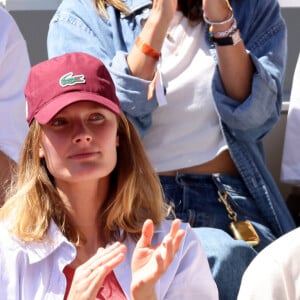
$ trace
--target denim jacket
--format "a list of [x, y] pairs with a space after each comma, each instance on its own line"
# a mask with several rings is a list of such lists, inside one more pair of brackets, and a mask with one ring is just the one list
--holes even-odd
[[[280, 6], [276, 0], [232, 0], [231, 4], [244, 42], [255, 67], [250, 96], [242, 104], [227, 96], [224, 90], [217, 64], [211, 86], [221, 126], [232, 157], [246, 185], [269, 224], [275, 235], [279, 236], [295, 227], [294, 223], [275, 182], [267, 168], [264, 158], [262, 139], [275, 125], [280, 115], [282, 96], [282, 84], [285, 71], [287, 50], [287, 35], [285, 23], [280, 13]], [[67, 52], [78, 51], [87, 52], [101, 59], [109, 69], [117, 89], [117, 94], [121, 102], [122, 109], [138, 129], [142, 136], [151, 125], [151, 114], [158, 106], [155, 94], [152, 100], [147, 100], [148, 81], [130, 75], [126, 59], [126, 55], [132, 46], [150, 12], [152, 1], [146, 0], [131, 0], [125, 1], [131, 12], [129, 16], [125, 16], [110, 6], [106, 9], [110, 18], [102, 18], [96, 13], [91, 0], [64, 0], [51, 20], [48, 36], [48, 54], [50, 58]], [[212, 55], [217, 59], [215, 48], [211, 47]], [[207, 43], [209, 43], [209, 37], [207, 32]]]

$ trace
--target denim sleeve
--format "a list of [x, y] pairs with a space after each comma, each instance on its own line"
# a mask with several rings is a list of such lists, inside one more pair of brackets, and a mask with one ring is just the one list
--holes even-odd
[[255, 68], [255, 72], [252, 81], [251, 95], [242, 103], [228, 97], [222, 84], [218, 67], [216, 69], [213, 80], [213, 93], [218, 111], [221, 117], [222, 122], [229, 128], [236, 137], [242, 140], [260, 140], [265, 134], [269, 132], [276, 123], [280, 115], [282, 96], [282, 86], [286, 64], [287, 48], [287, 36], [286, 27], [280, 13], [280, 8], [277, 1], [271, 0], [262, 1], [256, 0], [251, 0], [251, 4], [243, 9], [233, 6], [241, 33], [248, 52]]
[[118, 98], [119, 98], [123, 112], [129, 117], [142, 136], [151, 125], [151, 114], [157, 106], [157, 102], [155, 97], [149, 100], [147, 98], [148, 86], [150, 82], [130, 75], [126, 59], [127, 51], [125, 47], [122, 43], [120, 33], [116, 31], [114, 22], [119, 22], [116, 15], [111, 14], [109, 21], [103, 19], [94, 12], [89, 11], [84, 7], [79, 7], [80, 0], [73, 9], [73, 10], [62, 5], [58, 10], [50, 22], [47, 40], [48, 56], [53, 57], [69, 52], [79, 51], [88, 53], [97, 57], [104, 63], [109, 70], [115, 85]]
[[110, 68], [110, 71], [115, 84], [117, 90], [117, 94], [120, 100], [121, 104], [122, 111], [126, 114], [138, 130], [141, 135], [143, 135], [151, 125], [152, 118], [151, 116], [152, 112], [156, 109], [158, 105], [156, 99], [154, 98], [148, 100], [147, 97], [149, 81], [138, 78], [130, 75], [129, 72], [126, 57], [126, 53], [118, 51], [112, 61], [112, 64]]

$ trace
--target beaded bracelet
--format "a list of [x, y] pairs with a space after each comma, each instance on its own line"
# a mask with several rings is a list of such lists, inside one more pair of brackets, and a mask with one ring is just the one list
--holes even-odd
[[234, 19], [234, 16], [232, 10], [231, 12], [231, 16], [227, 19], [223, 21], [219, 22], [213, 22], [208, 19], [204, 12], [203, 13], [203, 20], [208, 24], [212, 26], [223, 25], [227, 24], [228, 23]]
[[213, 31], [213, 26], [210, 26], [209, 31], [214, 33], [214, 37], [219, 38], [225, 37], [230, 35], [232, 33], [237, 29], [237, 22], [235, 18], [233, 18], [233, 22], [231, 26], [231, 27], [224, 31], [220, 31], [216, 32]]
[[153, 48], [148, 44], [144, 42], [141, 38], [142, 37], [137, 37], [136, 42], [135, 40], [135, 45], [141, 52], [147, 56], [148, 56], [156, 60], [158, 60], [160, 56], [160, 53]]

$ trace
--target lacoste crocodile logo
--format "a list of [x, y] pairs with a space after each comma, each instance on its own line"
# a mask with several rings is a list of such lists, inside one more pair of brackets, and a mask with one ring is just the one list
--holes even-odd
[[79, 75], [73, 75], [73, 72], [69, 72], [61, 77], [59, 81], [60, 86], [63, 87], [70, 86], [78, 84], [82, 84], [86, 82], [85, 80], [85, 76], [83, 74]]

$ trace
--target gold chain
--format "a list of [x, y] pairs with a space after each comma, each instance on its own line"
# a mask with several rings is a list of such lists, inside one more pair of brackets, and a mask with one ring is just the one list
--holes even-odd
[[231, 206], [227, 201], [228, 195], [226, 191], [223, 195], [219, 190], [218, 192], [218, 196], [219, 196], [218, 200], [224, 204], [226, 209], [228, 213], [228, 217], [235, 222], [237, 221], [237, 213], [233, 210]]

